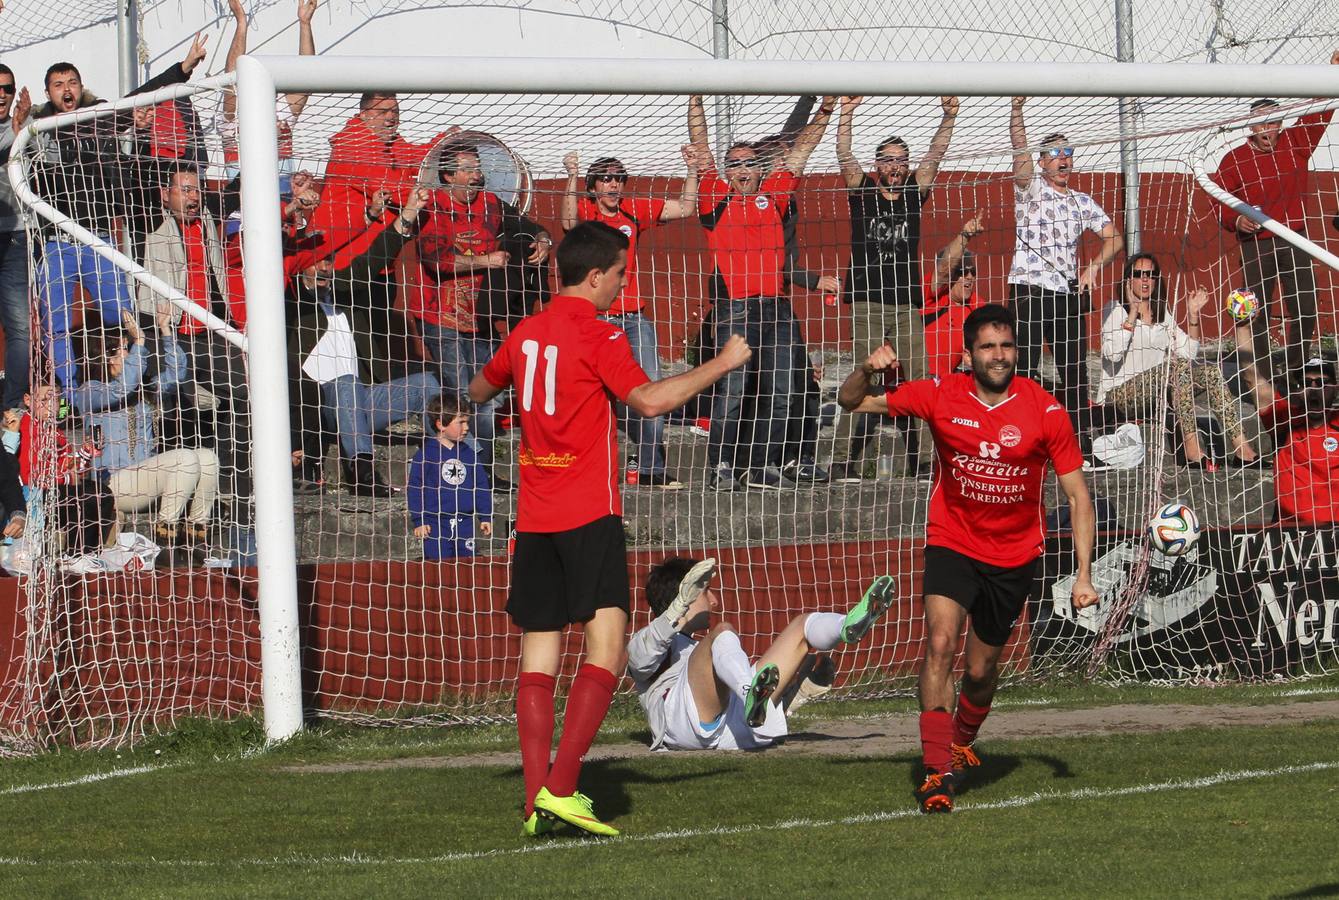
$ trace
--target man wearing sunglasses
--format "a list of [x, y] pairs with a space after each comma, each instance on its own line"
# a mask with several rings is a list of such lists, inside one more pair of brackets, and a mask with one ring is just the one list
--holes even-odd
[[[699, 163], [697, 148], [689, 143], [681, 151], [687, 170], [677, 201], [645, 196], [626, 196], [627, 172], [621, 161], [612, 157], [599, 158], [590, 165], [585, 177], [585, 196], [580, 196], [580, 158], [576, 152], [565, 155], [563, 162], [569, 178], [561, 205], [561, 223], [567, 232], [583, 221], [598, 221], [616, 228], [629, 239], [626, 285], [602, 318], [624, 330], [635, 358], [653, 380], [659, 380], [661, 373], [656, 326], [646, 315], [636, 269], [637, 243], [642, 233], [664, 223], [696, 214]], [[663, 417], [645, 418], [619, 404], [620, 421], [631, 442], [639, 473], [639, 484], [669, 490], [682, 489], [683, 483], [666, 472]]]
[[[959, 107], [958, 97], [941, 97], [942, 117], [925, 156], [913, 168], [908, 144], [900, 137], [890, 137], [876, 147], [874, 171], [866, 173], [852, 149], [854, 115], [863, 97], [842, 97], [836, 153], [847, 192], [851, 226], [851, 263], [843, 299], [852, 306], [855, 358], [864, 359], [886, 341], [896, 349], [904, 378], [916, 378], [924, 374], [925, 346], [920, 312], [922, 283], [919, 249], [922, 207], [929, 197], [940, 163], [949, 147]], [[846, 464], [834, 468], [834, 476], [847, 482], [862, 478], [862, 455], [877, 434], [878, 419], [870, 415], [856, 417]], [[920, 424], [906, 416], [894, 420], [907, 445], [906, 474], [915, 477], [920, 467]]]
[[[690, 97], [689, 116], [690, 141], [699, 148], [697, 157], [703, 161], [698, 203], [700, 221], [705, 230], [719, 292], [714, 305], [715, 347], [722, 348], [733, 334], [740, 334], [758, 351], [747, 366], [730, 372], [716, 387], [708, 447], [712, 488], [729, 492], [744, 486], [778, 490], [795, 485], [780, 469], [788, 424], [795, 404], [803, 400], [795, 395], [797, 359], [802, 357], [793, 347], [797, 332], [786, 291], [787, 258], [784, 233], [801, 173], [825, 130], [835, 106], [835, 97], [825, 97], [813, 118], [771, 165], [757, 144], [737, 141], [725, 153], [723, 179], [712, 166], [702, 97]], [[749, 402], [753, 412], [745, 417], [746, 389], [754, 384]]]
[[1334, 359], [1311, 358], [1303, 365], [1294, 380], [1295, 388], [1288, 397], [1277, 402], [1275, 406], [1262, 412], [1262, 423], [1275, 419], [1275, 442], [1280, 447], [1275, 459], [1275, 487], [1278, 505], [1278, 519], [1281, 524], [1307, 526], [1339, 522], [1339, 386]]
[[[0, 321], [5, 333], [3, 409], [23, 407], [23, 399], [29, 388], [30, 322], [28, 287], [30, 252], [18, 204], [7, 177], [0, 173]], [[25, 123], [31, 109], [31, 101], [26, 88], [17, 94], [16, 78], [9, 66], [0, 63], [0, 166], [6, 165], [15, 136]]]
[[[1016, 247], [1008, 278], [1017, 324], [1017, 338], [1020, 374], [1037, 379], [1043, 343], [1049, 345], [1060, 378], [1056, 395], [1068, 411], [1081, 444], [1087, 450], [1091, 415], [1087, 362], [1089, 346], [1087, 322], [1091, 306], [1091, 294], [1104, 267], [1119, 255], [1125, 244], [1114, 222], [1090, 196], [1069, 187], [1075, 151], [1063, 133], [1051, 133], [1041, 140], [1035, 166], [1027, 136], [1023, 111], [1027, 97], [1013, 97], [1010, 119], [1016, 224]], [[1103, 239], [1098, 255], [1080, 270], [1078, 256], [1080, 238], [1085, 231], [1092, 231]]]
[[[1223, 228], [1235, 235], [1239, 243], [1245, 284], [1263, 303], [1262, 312], [1238, 328], [1239, 343], [1249, 342], [1253, 349], [1254, 371], [1267, 380], [1272, 377], [1268, 337], [1272, 323], [1287, 320], [1287, 369], [1295, 374], [1306, 360], [1305, 341], [1318, 329], [1316, 280], [1309, 255], [1222, 203], [1216, 209]], [[1257, 120], [1249, 126], [1249, 139], [1225, 154], [1213, 179], [1228, 192], [1299, 234], [1305, 235], [1304, 194], [1308, 187], [1310, 161], [1333, 116], [1333, 109], [1302, 115], [1293, 126], [1284, 130], [1280, 116], [1257, 121], [1278, 110], [1278, 102], [1261, 98], [1250, 104], [1251, 116]], [[1271, 303], [1277, 286], [1282, 310]], [[1339, 64], [1339, 51], [1332, 53], [1330, 64]]]

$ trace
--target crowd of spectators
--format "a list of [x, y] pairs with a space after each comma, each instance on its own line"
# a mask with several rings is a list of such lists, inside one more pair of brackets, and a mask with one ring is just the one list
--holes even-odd
[[[33, 188], [109, 245], [128, 247], [146, 271], [181, 295], [174, 301], [126, 275], [92, 247], [51, 230], [41, 246], [28, 246], [17, 200], [0, 178], [0, 321], [5, 333], [4, 409], [13, 410], [14, 476], [28, 488], [56, 491], [69, 545], [90, 548], [107, 536], [113, 516], [154, 509], [156, 539], [171, 545], [209, 545], [220, 503], [251, 495], [248, 385], [244, 355], [209, 326], [212, 320], [245, 329], [236, 102], [228, 93], [208, 124], [187, 98], [91, 118], [38, 134], [31, 154]], [[631, 241], [626, 286], [606, 317], [627, 335], [637, 361], [653, 379], [662, 374], [662, 348], [635, 262], [642, 233], [672, 220], [697, 218], [707, 246], [709, 312], [696, 342], [701, 357], [741, 334], [755, 350], [750, 363], [719, 381], [708, 400], [705, 484], [712, 490], [774, 489], [871, 478], [876, 416], [847, 417], [835, 443], [840, 460], [817, 458], [821, 395], [817, 367], [789, 298], [794, 285], [841, 299], [857, 360], [885, 342], [896, 347], [901, 379], [945, 375], [962, 363], [961, 322], [988, 299], [979, 293], [973, 239], [985, 229], [981, 210], [938, 230], [954, 236], [922, 263], [923, 221], [960, 112], [958, 97], [942, 97], [942, 117], [923, 155], [897, 135], [876, 143], [868, 170], [853, 144], [860, 97], [802, 97], [778, 134], [721, 148], [721, 170], [712, 157], [702, 96], [689, 98], [683, 182], [673, 197], [632, 196], [623, 161], [567, 154], [558, 226], [598, 220], [620, 229]], [[466, 388], [512, 326], [547, 300], [553, 236], [487, 184], [477, 141], [454, 127], [419, 145], [401, 136], [398, 96], [371, 90], [336, 135], [319, 180], [296, 163], [292, 137], [309, 97], [287, 93], [276, 100], [281, 178], [295, 486], [323, 491], [326, 450], [337, 444], [344, 485], [357, 496], [382, 497], [397, 492], [373, 454], [376, 434], [397, 422], [428, 433], [410, 474], [414, 527], [437, 557], [473, 552], [473, 517], [491, 512], [491, 494], [513, 489], [493, 447], [507, 398], [469, 406]], [[1024, 97], [1015, 97], [1009, 117], [1016, 236], [1006, 298], [1018, 317], [1019, 373], [1038, 378], [1044, 347], [1055, 361], [1056, 389], [1086, 452], [1107, 411], [1134, 418], [1170, 414], [1186, 465], [1202, 469], [1266, 463], [1246, 436], [1238, 395], [1218, 367], [1199, 358], [1203, 289], [1180, 290], [1151, 253], [1130, 255], [1102, 325], [1100, 382], [1090, 402], [1087, 324], [1094, 291], [1125, 252], [1120, 230], [1095, 199], [1071, 186], [1076, 148], [1062, 132], [1029, 140]], [[1315, 360], [1317, 291], [1309, 257], [1224, 205], [1220, 221], [1240, 247], [1244, 277], [1263, 310], [1238, 330], [1249, 399], [1270, 412], [1279, 468], [1310, 466], [1311, 476], [1279, 476], [1292, 495], [1318, 482], [1316, 460], [1334, 453], [1333, 363]], [[1277, 103], [1253, 103], [1251, 136], [1222, 159], [1219, 183], [1299, 232], [1310, 160], [1332, 113], [1310, 113], [1288, 129], [1269, 115]], [[839, 274], [807, 271], [797, 236], [799, 188], [835, 114], [837, 164], [850, 213], [849, 261]], [[46, 70], [40, 107], [8, 67], [0, 64], [0, 155], [28, 121], [99, 105], [74, 64], [58, 61]], [[690, 473], [669, 470], [664, 419], [620, 409], [639, 485], [680, 490]], [[896, 420], [907, 477], [925, 475], [931, 460], [929, 438], [910, 420]], [[1229, 458], [1214, 460], [1199, 433], [1195, 394], [1202, 393], [1230, 443]], [[139, 94], [189, 80], [207, 53], [198, 36], [182, 60], [137, 89]], [[241, 0], [229, 0], [236, 27], [225, 64], [230, 71], [247, 48], [247, 21]], [[201, 134], [215, 129], [223, 150], [223, 178], [207, 181]], [[316, 53], [312, 22], [319, 0], [299, 0], [299, 53]], [[0, 503], [21, 532], [22, 512], [0, 466]], [[59, 422], [67, 410], [83, 426], [80, 450], [71, 450]], [[55, 379], [32, 390], [28, 370], [34, 348]], [[1269, 355], [1269, 328], [1282, 325], [1288, 335], [1279, 358]], [[1281, 515], [1294, 519], [1316, 509], [1280, 498]], [[40, 313], [40, 345], [30, 346], [30, 308]], [[1097, 234], [1098, 249], [1082, 260], [1083, 233]]]

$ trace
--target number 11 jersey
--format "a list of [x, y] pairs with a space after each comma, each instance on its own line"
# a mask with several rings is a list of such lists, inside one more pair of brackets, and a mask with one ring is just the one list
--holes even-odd
[[581, 297], [555, 296], [542, 312], [525, 318], [512, 330], [495, 356], [485, 365], [482, 374], [494, 387], [516, 389], [513, 404], [521, 422], [520, 483], [516, 522], [517, 531], [551, 533], [580, 527], [604, 516], [623, 514], [618, 486], [617, 424], [610, 399], [625, 400], [632, 390], [651, 380], [634, 359], [624, 331], [597, 318], [594, 303]]

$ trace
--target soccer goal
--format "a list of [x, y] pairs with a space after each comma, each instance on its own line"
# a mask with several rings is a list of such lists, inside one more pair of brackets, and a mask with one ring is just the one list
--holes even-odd
[[[552, 294], [542, 247], [561, 238], [565, 219], [604, 217], [637, 236], [636, 277], [614, 315], [645, 351], [652, 377], [676, 372], [712, 353], [743, 295], [721, 277], [701, 205], [709, 181], [755, 169], [756, 186], [744, 185], [759, 214], [780, 205], [788, 234], [774, 319], [769, 320], [768, 370], [653, 423], [629, 420], [619, 437], [635, 628], [649, 617], [638, 586], [651, 566], [668, 555], [717, 556], [723, 613], [755, 656], [794, 614], [846, 607], [882, 572], [898, 577], [900, 602], [860, 646], [837, 657], [838, 696], [886, 696], [911, 690], [921, 649], [919, 561], [933, 488], [933, 448], [922, 428], [843, 414], [834, 401], [839, 385], [875, 343], [896, 345], [907, 376], [947, 375], [961, 362], [961, 320], [975, 303], [1008, 302], [1019, 272], [1074, 295], [1073, 309], [1037, 313], [1023, 369], [1080, 413], [1099, 521], [1095, 575], [1104, 600], [1077, 616], [1067, 604], [1074, 566], [1064, 502], [1052, 485], [1042, 579], [1006, 654], [1007, 677], [1190, 681], [1301, 677], [1338, 668], [1333, 525], [1279, 524], [1273, 464], [1231, 465], [1253, 452], [1272, 459], [1277, 432], [1260, 411], [1287, 398], [1294, 381], [1303, 393], [1308, 362], [1334, 352], [1338, 141], [1327, 131], [1339, 66], [1064, 65], [244, 57], [230, 79], [192, 89], [194, 110], [212, 116], [237, 90], [235, 151], [205, 136], [194, 165], [221, 238], [215, 283], [154, 277], [143, 238], [182, 207], [180, 170], [156, 161], [113, 229], [68, 227], [88, 204], [42, 193], [51, 141], [96, 121], [149, 149], [117, 158], [147, 168], [155, 134], [166, 145], [174, 123], [168, 94], [38, 123], [15, 150], [11, 179], [28, 187], [31, 245], [48, 248], [122, 245], [96, 254], [136, 281], [137, 314], [152, 321], [162, 300], [202, 325], [175, 336], [196, 376], [177, 380], [191, 388], [144, 387], [160, 449], [214, 449], [248, 423], [246, 459], [214, 451], [222, 475], [246, 465], [233, 497], [221, 494], [208, 528], [207, 558], [154, 574], [73, 575], [54, 486], [19, 633], [24, 634], [26, 740], [125, 741], [188, 716], [264, 707], [267, 734], [280, 739], [302, 726], [303, 714], [379, 724], [468, 723], [508, 716], [520, 642], [503, 612], [521, 450], [509, 401], [473, 411], [470, 457], [483, 477], [472, 482], [471, 505], [436, 516], [423, 505], [430, 485], [475, 477], [436, 454], [430, 398], [458, 394], [509, 325]], [[1135, 391], [1105, 337], [1124, 309], [1135, 251], [1153, 254], [1159, 309], [1189, 333], [1146, 369]], [[1265, 126], [1309, 143], [1299, 204], [1280, 219], [1249, 200], [1260, 186], [1249, 178], [1224, 191], [1221, 159]], [[1071, 260], [1058, 237], [1016, 227], [1015, 188], [1062, 166], [1069, 191], [1047, 201], [1065, 230], [1078, 221], [1077, 253]], [[1144, 536], [1149, 518], [1179, 499], [1197, 514], [1204, 531], [1188, 554], [1156, 552]], [[1239, 326], [1225, 303], [1261, 283], [1259, 252], [1246, 259], [1236, 215], [1268, 232], [1275, 272], [1254, 291], [1264, 319]], [[154, 509], [121, 514], [122, 532], [154, 538]], [[37, 370], [56, 394], [69, 393], [44, 349]], [[33, 301], [42, 313], [54, 269], [37, 266]], [[403, 233], [395, 223], [427, 190], [426, 207]], [[137, 106], [167, 120], [148, 127], [123, 118]], [[728, 129], [714, 119], [712, 97], [730, 96]], [[98, 421], [75, 400], [69, 431]], [[147, 323], [146, 360], [168, 357]], [[119, 346], [124, 332], [105, 320], [92, 326]], [[785, 167], [799, 176], [792, 192], [770, 176]], [[762, 383], [783, 400], [760, 405]]]

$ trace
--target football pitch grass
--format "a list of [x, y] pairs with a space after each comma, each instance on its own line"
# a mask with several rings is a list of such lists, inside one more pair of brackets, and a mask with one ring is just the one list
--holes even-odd
[[[588, 762], [581, 781], [600, 815], [624, 830], [621, 838], [600, 841], [568, 835], [535, 841], [520, 836], [518, 767], [496, 755], [516, 748], [511, 728], [390, 730], [319, 726], [279, 748], [263, 749], [256, 723], [197, 724], [129, 751], [57, 754], [5, 762], [0, 799], [8, 839], [0, 855], [0, 896], [194, 897], [541, 896], [1036, 896], [1319, 897], [1339, 894], [1339, 718], [1332, 712], [1303, 723], [1212, 728], [1174, 721], [1161, 730], [992, 741], [989, 721], [978, 744], [985, 762], [949, 816], [922, 817], [913, 806], [919, 754], [905, 749], [889, 753], [641, 754]], [[1293, 685], [1206, 689], [1100, 688], [1011, 689], [1002, 695], [997, 716], [1036, 707], [1089, 708], [1113, 704], [1274, 705], [1339, 700], [1339, 679]], [[911, 702], [894, 700], [813, 704], [796, 720], [795, 732], [825, 719], [877, 723], [914, 716]], [[636, 705], [621, 700], [600, 738], [615, 748], [645, 736]]]

